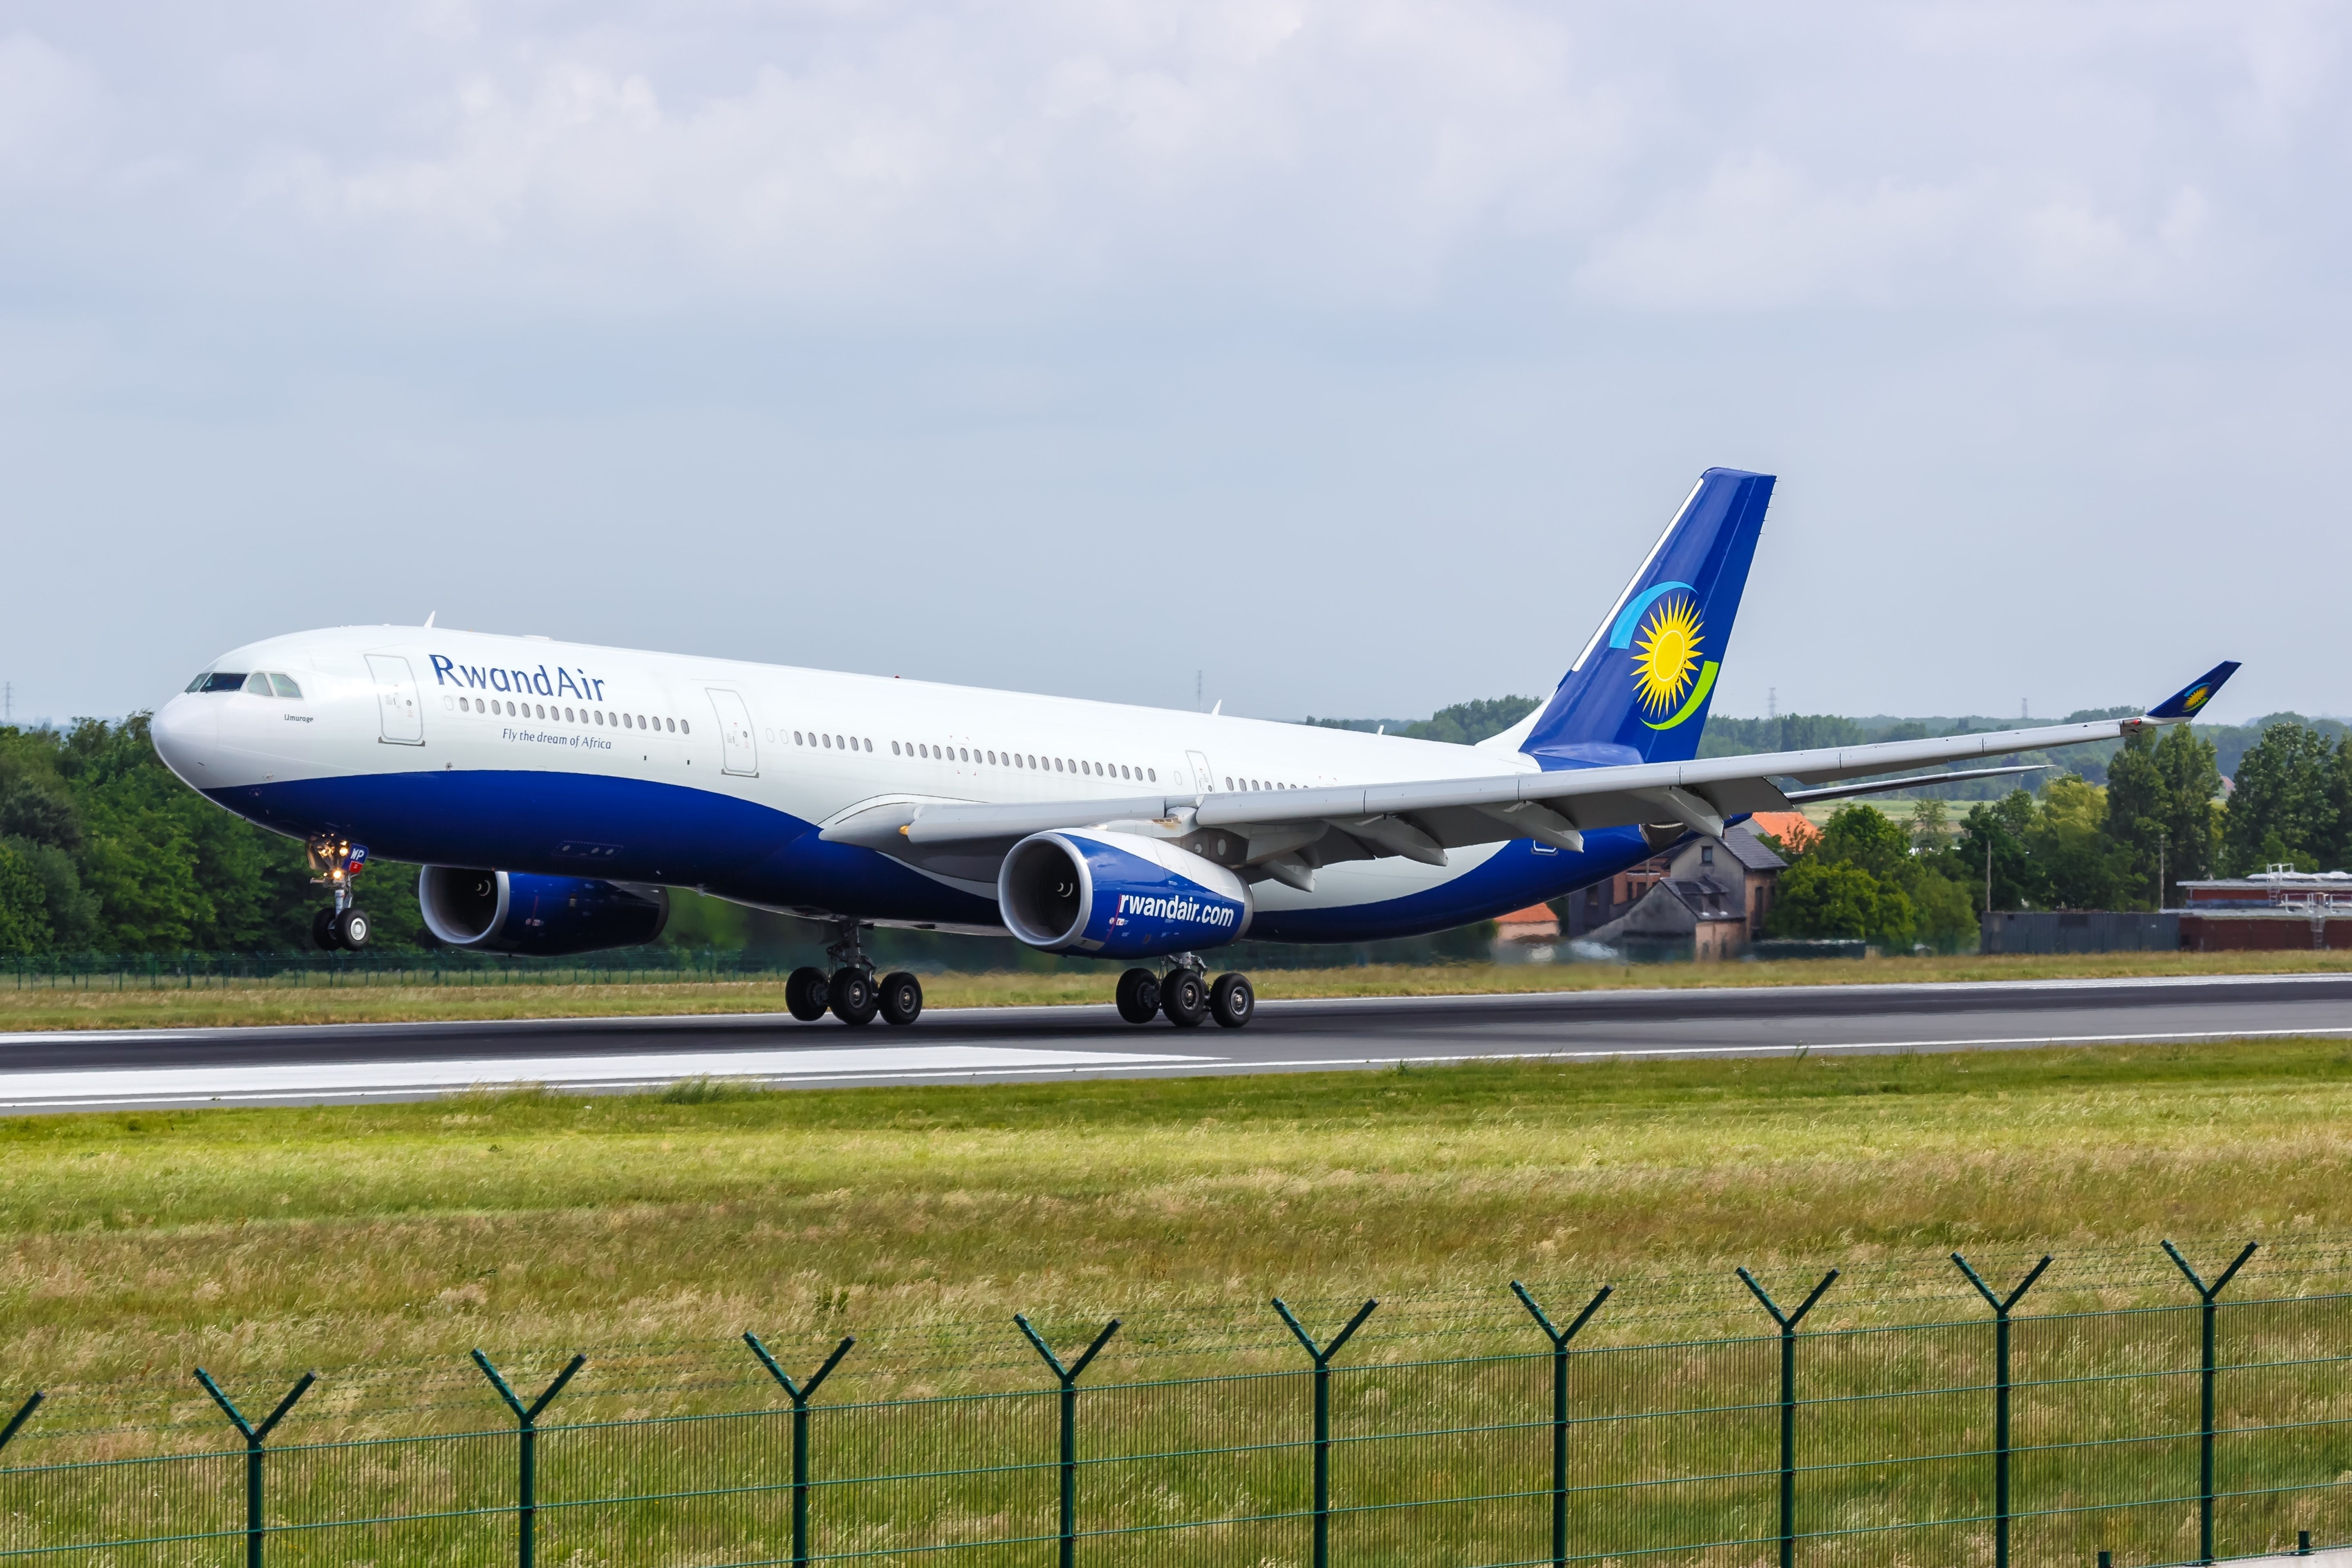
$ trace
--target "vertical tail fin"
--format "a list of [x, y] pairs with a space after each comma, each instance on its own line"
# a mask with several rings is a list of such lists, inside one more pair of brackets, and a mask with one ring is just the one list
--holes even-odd
[[1642, 761], [1683, 761], [1695, 756], [1775, 480], [1772, 476], [1714, 468], [1706, 473], [1517, 744], [1549, 768]]

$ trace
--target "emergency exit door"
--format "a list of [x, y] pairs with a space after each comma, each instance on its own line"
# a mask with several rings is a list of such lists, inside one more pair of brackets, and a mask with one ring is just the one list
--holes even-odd
[[364, 657], [375, 684], [381, 727], [380, 739], [383, 743], [423, 745], [422, 712], [411, 666], [403, 656], [371, 654]]
[[1209, 762], [1203, 753], [1195, 751], [1187, 752], [1193, 776], [1193, 786], [1196, 793], [1204, 794], [1213, 793], [1215, 787]]
[[722, 742], [722, 769], [725, 773], [741, 776], [758, 776], [758, 764], [755, 736], [744, 700], [737, 691], [721, 689], [707, 689], [718, 720]]

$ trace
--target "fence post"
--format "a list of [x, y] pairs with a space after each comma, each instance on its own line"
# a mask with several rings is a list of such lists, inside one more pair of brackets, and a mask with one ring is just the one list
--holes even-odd
[[1113, 1318], [1077, 1359], [1066, 1368], [1023, 1314], [1016, 1313], [1013, 1320], [1059, 1381], [1059, 1487], [1058, 1568], [1074, 1568], [1076, 1532], [1075, 1510], [1076, 1473], [1075, 1427], [1076, 1380], [1120, 1326], [1120, 1321]]
[[535, 1443], [537, 1417], [585, 1363], [585, 1354], [576, 1354], [534, 1402], [527, 1407], [479, 1349], [472, 1351], [472, 1358], [518, 1418], [519, 1426], [518, 1523], [518, 1568], [533, 1568], [535, 1549]]
[[792, 1560], [795, 1565], [807, 1563], [809, 1402], [817, 1388], [855, 1344], [854, 1338], [844, 1338], [815, 1373], [804, 1384], [796, 1384], [781, 1367], [757, 1337], [747, 1331], [742, 1338], [761, 1363], [791, 1397], [793, 1409], [793, 1480]]
[[2168, 1238], [2160, 1244], [2197, 1291], [2200, 1300], [2201, 1344], [2200, 1448], [2200, 1562], [2209, 1564], [2214, 1561], [2214, 1449], [2216, 1346], [2216, 1298], [2257, 1249], [2258, 1243], [2250, 1242], [2210, 1287], [2206, 1284]]
[[247, 1442], [247, 1561], [248, 1568], [261, 1568], [264, 1559], [264, 1500], [263, 1470], [265, 1440], [304, 1393], [318, 1380], [315, 1372], [306, 1372], [267, 1418], [257, 1426], [249, 1422], [205, 1369], [197, 1366], [193, 1374], [223, 1410]]
[[2044, 1255], [2007, 1298], [1998, 1297], [1960, 1254], [1955, 1251], [1950, 1258], [1996, 1312], [1995, 1543], [1994, 1568], [2010, 1568], [2011, 1525], [2011, 1310], [2053, 1262], [2052, 1256]]
[[45, 1394], [36, 1389], [0, 1431], [0, 1449], [4, 1449], [26, 1425], [45, 1399]]
[[1307, 1352], [1314, 1365], [1313, 1528], [1312, 1568], [1328, 1568], [1330, 1409], [1329, 1405], [1330, 1361], [1377, 1307], [1377, 1299], [1368, 1299], [1342, 1330], [1326, 1345], [1318, 1347], [1285, 1302], [1276, 1297], [1271, 1304]]
[[1784, 1313], [1747, 1268], [1741, 1266], [1736, 1272], [1769, 1313], [1780, 1329], [1781, 1395], [1780, 1404], [1780, 1568], [1793, 1568], [1795, 1531], [1794, 1524], [1795, 1484], [1795, 1348], [1797, 1326], [1839, 1275], [1839, 1269], [1830, 1269], [1793, 1313]]
[[1555, 1568], [1563, 1568], [1568, 1560], [1567, 1541], [1568, 1344], [1613, 1291], [1613, 1286], [1603, 1285], [1565, 1331], [1558, 1330], [1520, 1281], [1514, 1279], [1510, 1287], [1552, 1344], [1552, 1484], [1551, 1552]]

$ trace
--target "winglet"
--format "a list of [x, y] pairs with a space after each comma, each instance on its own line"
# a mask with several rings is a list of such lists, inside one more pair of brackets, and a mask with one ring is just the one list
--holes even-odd
[[2180, 690], [2149, 710], [2145, 718], [2160, 721], [2179, 721], [2194, 717], [2219, 689], [2241, 667], [2239, 661], [2224, 661]]

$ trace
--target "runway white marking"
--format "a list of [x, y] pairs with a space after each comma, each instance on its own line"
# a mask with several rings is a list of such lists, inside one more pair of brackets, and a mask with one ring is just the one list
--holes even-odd
[[751, 1050], [371, 1063], [320, 1063], [252, 1066], [79, 1069], [0, 1073], [0, 1104], [57, 1106], [188, 1100], [295, 1099], [317, 1095], [389, 1095], [485, 1085], [617, 1088], [667, 1084], [695, 1078], [799, 1080], [888, 1076], [957, 1077], [1008, 1072], [1067, 1072], [1086, 1068], [1182, 1066], [1214, 1058], [1175, 1055], [953, 1045], [866, 1048]]
[[2140, 1044], [2348, 1036], [2352, 1026], [2311, 1028], [1862, 1041], [1708, 1047], [1627, 1045], [1565, 1051], [1528, 1049], [1262, 1059], [1216, 1056], [963, 1046], [676, 1053], [379, 1063], [0, 1072], [0, 1106], [58, 1109], [230, 1101], [253, 1103], [332, 1096], [355, 1100], [496, 1086], [541, 1085], [554, 1089], [648, 1089], [695, 1078], [807, 1085], [900, 1080], [951, 1080], [1218, 1071], [1311, 1070], [1516, 1061], [1584, 1062], [1727, 1057], [1763, 1058], [1827, 1053], [1888, 1052], [2065, 1045]]

